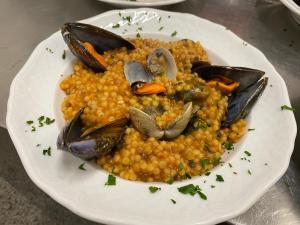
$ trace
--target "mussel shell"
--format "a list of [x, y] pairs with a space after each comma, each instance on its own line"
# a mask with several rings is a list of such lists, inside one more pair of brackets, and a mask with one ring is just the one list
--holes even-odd
[[227, 127], [229, 126], [233, 123], [242, 118], [245, 118], [249, 113], [258, 99], [266, 88], [268, 81], [268, 79], [269, 78], [265, 77], [253, 84], [244, 90], [239, 92], [235, 93], [229, 97], [228, 108], [228, 109], [225, 121], [221, 122], [223, 127]]
[[216, 75], [221, 75], [227, 77], [232, 80], [239, 82], [240, 84], [238, 88], [236, 88], [234, 92], [238, 92], [243, 90], [245, 89], [259, 80], [266, 73], [264, 72], [259, 70], [243, 67], [218, 66], [213, 65], [209, 65], [205, 66], [206, 65], [199, 65], [201, 66], [194, 67], [191, 72], [195, 72], [200, 75], [203, 79], [208, 80], [212, 78]]
[[84, 42], [88, 42], [92, 44], [95, 49], [98, 53], [103, 54], [105, 51], [118, 48], [125, 47], [130, 50], [135, 48], [133, 44], [119, 36], [108, 31], [92, 25], [80, 23], [67, 23], [62, 26], [61, 31], [63, 37], [68, 46], [73, 54], [85, 63], [88, 67], [92, 68], [95, 72], [100, 72], [105, 70], [105, 67], [98, 62], [85, 48], [83, 45]]

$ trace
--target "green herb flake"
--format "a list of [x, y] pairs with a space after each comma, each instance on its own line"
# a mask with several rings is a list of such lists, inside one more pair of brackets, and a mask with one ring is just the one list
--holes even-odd
[[159, 17], [158, 21], [161, 22], [162, 18], [163, 17]]
[[255, 131], [255, 128], [249, 128], [248, 131]]
[[174, 31], [171, 35], [171, 37], [173, 37], [177, 35], [177, 31]]
[[282, 111], [285, 110], [295, 111], [295, 109], [286, 105], [282, 105], [281, 108]]
[[189, 173], [185, 173], [185, 179], [191, 179], [192, 177]]
[[63, 50], [62, 59], [65, 60], [66, 58], [66, 50]]
[[32, 127], [31, 132], [35, 132], [36, 130], [37, 129], [33, 126], [32, 125], [31, 129]]
[[118, 13], [119, 17], [122, 17], [121, 12]]
[[244, 151], [245, 154], [249, 157], [252, 155], [249, 151]]
[[110, 174], [108, 176], [107, 182], [104, 184], [109, 186], [116, 185], [116, 177]]
[[153, 186], [150, 186], [149, 189], [150, 192], [153, 193], [154, 193], [161, 190], [161, 188]]
[[190, 168], [194, 168], [195, 166], [195, 162], [192, 160], [190, 160], [189, 159], [188, 164]]
[[164, 29], [164, 26], [162, 26], [157, 30], [160, 31]]
[[30, 120], [26, 121], [26, 124], [29, 125], [30, 125], [34, 123], [34, 121]]
[[46, 47], [46, 51], [51, 52], [49, 53], [53, 54], [53, 52], [50, 48]]
[[49, 125], [55, 122], [55, 119], [52, 119], [48, 117], [46, 117], [45, 124]]
[[234, 150], [234, 145], [231, 143], [226, 141], [225, 143], [224, 141], [223, 148], [229, 151]]
[[209, 160], [207, 159], [202, 159], [204, 160], [200, 160], [200, 166], [201, 164], [202, 168], [205, 168], [207, 164], [208, 165], [209, 164]]
[[224, 182], [224, 180], [222, 176], [220, 175], [216, 175], [216, 181], [220, 182]]
[[140, 33], [137, 33], [136, 36], [138, 38], [142, 37], [141, 36]]
[[85, 167], [84, 169], [85, 163], [82, 163], [78, 168], [78, 169], [83, 170], [85, 171], [86, 169]]
[[207, 172], [206, 171], [205, 176], [209, 176], [211, 173], [212, 172]]
[[212, 188], [215, 188], [215, 186], [213, 185], [209, 186]]
[[171, 185], [172, 184], [174, 183], [174, 178], [172, 177], [170, 177], [167, 182], [167, 183]]
[[203, 192], [199, 191], [198, 193], [201, 199], [206, 200], [207, 200], [207, 197]]
[[47, 149], [43, 149], [43, 155], [45, 156], [46, 155], [51, 156], [51, 149], [50, 145]]
[[228, 163], [229, 167], [232, 168], [233, 167], [231, 163]]
[[233, 174], [237, 175], [237, 172], [233, 172]]
[[221, 160], [221, 158], [216, 158], [212, 160], [212, 164], [215, 166], [221, 163], [222, 163]]
[[251, 171], [249, 170], [247, 171], [249, 175], [252, 175]]
[[266, 166], [269, 164], [267, 163], [263, 164]]
[[176, 201], [174, 199], [170, 199], [173, 204], [176, 204]]
[[183, 194], [188, 194], [194, 196], [198, 191], [202, 191], [201, 190], [198, 185], [188, 184], [190, 185], [183, 186], [178, 188], [178, 191]]
[[178, 170], [180, 171], [184, 169], [184, 167], [183, 163], [180, 162], [178, 165]]
[[41, 145], [42, 144], [37, 144], [36, 147], [40, 147]]
[[169, 14], [168, 18], [170, 19], [171, 17]]
[[142, 27], [138, 27], [137, 30], [142, 31], [144, 29]]
[[120, 24], [116, 24], [111, 27], [113, 28], [119, 28], [120, 26]]

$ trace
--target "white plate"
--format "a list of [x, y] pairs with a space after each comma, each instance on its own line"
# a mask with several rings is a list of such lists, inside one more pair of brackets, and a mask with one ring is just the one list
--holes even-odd
[[120, 6], [125, 7], [146, 7], [161, 6], [174, 4], [186, 1], [187, 0], [138, 0], [134, 1], [130, 0], [99, 0], [97, 1], [105, 2], [111, 4]]
[[[177, 38], [187, 38], [200, 41], [214, 58], [235, 66], [245, 66], [265, 71], [269, 79], [269, 85], [248, 118], [250, 127], [257, 130], [248, 133], [230, 154], [226, 154], [223, 159], [226, 163], [214, 169], [210, 176], [198, 177], [171, 185], [165, 184], [154, 184], [162, 188], [161, 192], [150, 194], [148, 188], [150, 183], [131, 182], [117, 177], [117, 185], [113, 187], [104, 186], [108, 173], [91, 164], [86, 165], [87, 171], [82, 171], [77, 168], [83, 161], [66, 152], [55, 150], [56, 140], [62, 120], [58, 107], [61, 103], [64, 94], [57, 88], [63, 73], [65, 77], [70, 72], [71, 64], [74, 59], [68, 50], [66, 60], [62, 59], [63, 50], [67, 48], [59, 31], [38, 45], [27, 62], [15, 78], [11, 86], [10, 95], [8, 102], [7, 127], [23, 164], [28, 174], [35, 184], [55, 200], [75, 213], [90, 220], [110, 224], [143, 225], [162, 224], [167, 225], [198, 224], [211, 224], [227, 220], [244, 212], [272, 185], [280, 178], [287, 169], [293, 149], [296, 132], [296, 125], [294, 116], [291, 111], [281, 111], [280, 106], [285, 104], [290, 105], [287, 89], [283, 80], [270, 63], [260, 51], [246, 43], [226, 28], [222, 26], [189, 14], [176, 13], [151, 9], [132, 9], [123, 11], [111, 11], [83, 21], [106, 28], [120, 34], [127, 28], [127, 35], [135, 35], [138, 27], [144, 28], [140, 35], [172, 39], [171, 32], [178, 31]], [[31, 132], [25, 121], [38, 118], [41, 114], [56, 118], [57, 123], [42, 128], [38, 128], [36, 132]], [[187, 196], [179, 193], [176, 188], [190, 183], [199, 184], [203, 191], [208, 197], [207, 201], [202, 200], [197, 196]], [[42, 149], [49, 146], [53, 148], [51, 157], [43, 156]], [[245, 156], [244, 150], [252, 152], [251, 162], [239, 159]], [[132, 18], [130, 27], [121, 17], [130, 15]], [[224, 176], [225, 182], [216, 182], [216, 173]], [[110, 27], [117, 23], [121, 24], [120, 28], [114, 29]], [[170, 199], [175, 199], [178, 204], [172, 204]], [[157, 31], [161, 26], [165, 26], [162, 31]], [[232, 169], [228, 165], [229, 161], [233, 165]], [[39, 142], [42, 147], [35, 147]], [[50, 48], [53, 54], [45, 49]], [[247, 174], [250, 169], [253, 175]], [[232, 174], [235, 170], [238, 174]], [[210, 187], [215, 184], [215, 188]]]
[[291, 14], [297, 23], [300, 24], [300, 6], [297, 5], [294, 0], [279, 0], [290, 10]]

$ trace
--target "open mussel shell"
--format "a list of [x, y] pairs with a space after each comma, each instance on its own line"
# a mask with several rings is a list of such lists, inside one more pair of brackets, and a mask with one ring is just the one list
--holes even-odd
[[128, 120], [129, 119], [125, 118], [119, 119], [107, 124], [102, 126], [94, 127], [88, 129], [82, 133], [83, 124], [80, 117], [83, 112], [82, 108], [69, 123], [64, 127], [59, 136], [57, 142], [57, 147], [60, 149], [66, 150], [70, 152], [74, 155], [81, 158], [86, 159], [90, 159], [94, 157], [98, 157], [102, 155], [106, 154], [113, 150], [121, 140], [125, 131]]
[[225, 121], [223, 121], [222, 125], [223, 127], [227, 127], [231, 125], [233, 123], [242, 118], [245, 118], [249, 113], [258, 99], [266, 88], [268, 82], [268, 78], [264, 77], [258, 81], [242, 91], [234, 93], [229, 97], [228, 110]]
[[163, 71], [164, 70], [163, 65], [160, 65], [157, 61], [158, 58], [163, 57], [166, 65], [166, 74], [168, 79], [171, 80], [175, 80], [176, 78], [177, 72], [177, 68], [175, 60], [173, 56], [169, 50], [165, 48], [157, 48], [148, 56], [147, 61], [148, 67], [150, 71], [151, 71], [153, 75], [160, 75]]
[[236, 88], [235, 91], [236, 92], [242, 91], [262, 78], [262, 76], [266, 73], [264, 72], [259, 70], [243, 67], [218, 66], [216, 65], [205, 65], [200, 63], [200, 65], [192, 67], [192, 72], [195, 72], [205, 80], [209, 80], [213, 78], [218, 75], [220, 75], [228, 78], [234, 81], [240, 82], [239, 83], [239, 87]]
[[61, 31], [63, 37], [68, 46], [73, 54], [86, 64], [86, 65], [94, 70], [94, 71], [99, 72], [104, 71], [106, 68], [94, 58], [92, 54], [91, 55], [83, 45], [86, 41], [91, 44], [99, 54], [103, 54], [105, 51], [118, 48], [125, 47], [130, 50], [135, 48], [133, 44], [119, 36], [106, 30], [100, 28], [92, 25], [80, 23], [67, 23], [62, 26]]
[[190, 102], [184, 105], [184, 112], [182, 116], [177, 119], [173, 122], [170, 123], [166, 128], [167, 129], [161, 129], [156, 123], [155, 119], [150, 115], [136, 108], [132, 107], [131, 106], [129, 110], [130, 118], [135, 128], [140, 132], [146, 136], [153, 137], [158, 139], [165, 138], [174, 138], [181, 134], [186, 127], [189, 122], [192, 115], [192, 103]]

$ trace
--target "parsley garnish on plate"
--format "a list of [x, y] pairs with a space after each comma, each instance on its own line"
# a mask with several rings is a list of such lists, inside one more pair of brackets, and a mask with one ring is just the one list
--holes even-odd
[[137, 33], [136, 36], [138, 38], [142, 37], [141, 36], [140, 33]]
[[51, 147], [49, 146], [48, 148], [43, 150], [43, 155], [45, 156], [46, 155], [51, 156]]
[[167, 183], [171, 185], [172, 184], [174, 183], [174, 178], [172, 177], [170, 177], [167, 182]]
[[149, 189], [150, 192], [153, 193], [154, 193], [161, 190], [161, 188], [153, 186], [150, 186]]
[[282, 105], [281, 108], [282, 111], [285, 110], [295, 111], [295, 109], [286, 105]]
[[248, 131], [255, 131], [255, 128], [249, 128]]
[[30, 120], [26, 121], [26, 124], [29, 125], [30, 125], [34, 123], [34, 121]]
[[36, 131], [36, 129], [33, 125], [31, 131], [34, 132]]
[[207, 196], [203, 193], [198, 185], [190, 184], [189, 185], [183, 186], [178, 188], [178, 191], [183, 194], [188, 194], [192, 196], [195, 196], [193, 195], [198, 194], [201, 199], [206, 200], [207, 200]]
[[201, 160], [200, 161], [200, 165], [203, 167], [201, 168], [205, 168], [205, 166], [209, 164], [209, 160], [207, 159], [203, 159]]
[[48, 117], [46, 117], [45, 124], [49, 125], [55, 122], [55, 119], [52, 119]]
[[164, 27], [165, 26], [161, 26], [158, 30], [159, 31], [161, 31]]
[[180, 171], [184, 169], [184, 167], [183, 163], [180, 162], [178, 165], [178, 170]]
[[173, 37], [177, 35], [177, 31], [174, 31], [171, 35], [171, 37]]
[[66, 57], [66, 50], [63, 50], [62, 59], [64, 60]]
[[116, 177], [110, 174], [108, 176], [107, 182], [104, 184], [109, 186], [116, 185]]
[[252, 175], [251, 171], [249, 170], [247, 171], [249, 175]]
[[176, 201], [174, 199], [170, 199], [173, 204], [176, 204]]
[[78, 168], [81, 170], [86, 170], [84, 167], [85, 163], [82, 163]]
[[216, 181], [220, 182], [224, 182], [224, 180], [222, 176], [220, 175], [216, 175]]
[[162, 18], [163, 17], [159, 17], [158, 21], [161, 22]]
[[233, 167], [231, 163], [228, 163], [229, 167], [232, 168]]
[[244, 151], [245, 154], [249, 157], [252, 155], [249, 151]]
[[209, 176], [211, 173], [212, 172], [207, 172], [206, 171], [205, 176]]
[[119, 28], [120, 26], [120, 24], [116, 24], [111, 27], [113, 28]]

